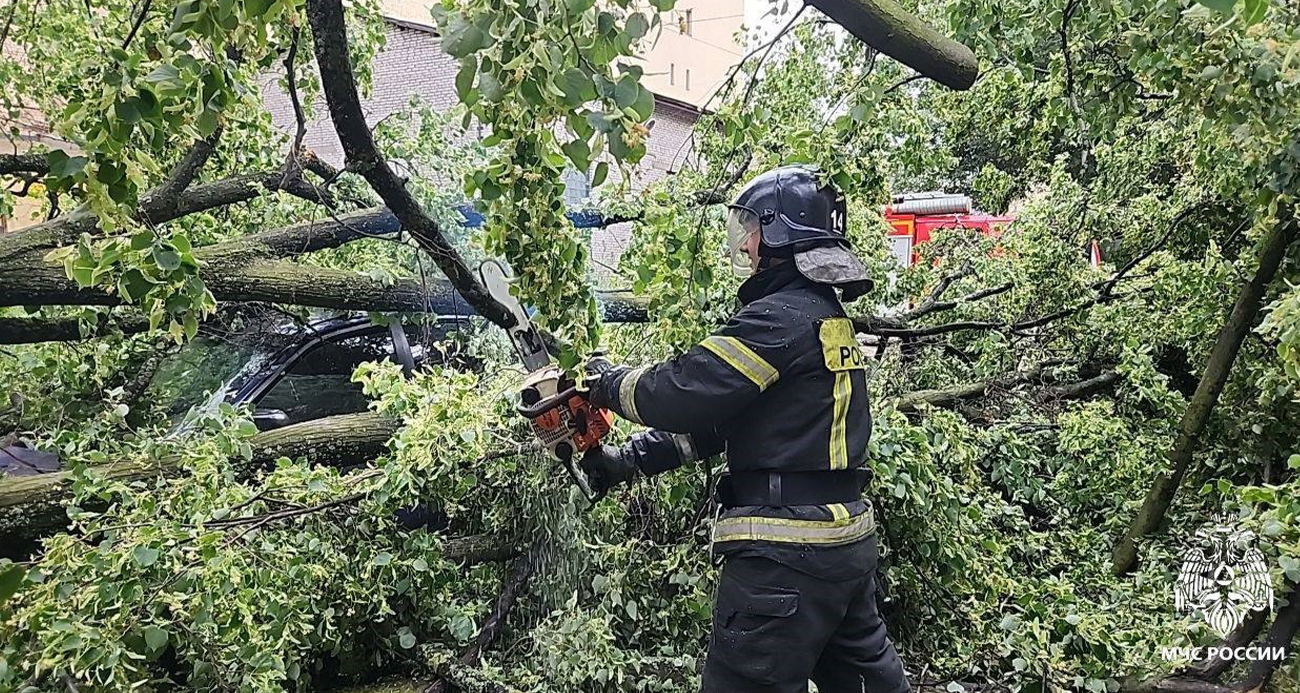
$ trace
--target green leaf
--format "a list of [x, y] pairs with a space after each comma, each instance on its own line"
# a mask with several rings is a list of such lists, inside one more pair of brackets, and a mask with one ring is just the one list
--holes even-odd
[[657, 11], [662, 12], [669, 11], [674, 7], [676, 0], [650, 0], [650, 3]]
[[608, 175], [609, 169], [608, 162], [603, 161], [598, 163], [592, 178], [591, 187], [597, 187], [604, 183]]
[[22, 565], [8, 564], [0, 567], [0, 605], [2, 605], [18, 591], [26, 574], [26, 570]]
[[655, 106], [654, 95], [649, 89], [642, 88], [636, 100], [631, 106], [631, 110], [635, 112], [642, 123], [650, 118], [654, 111]]
[[560, 77], [558, 86], [564, 93], [566, 98], [570, 103], [575, 105], [587, 102], [596, 98], [596, 91], [594, 83], [587, 73], [577, 67], [564, 71]]
[[166, 645], [169, 639], [169, 632], [159, 626], [150, 625], [145, 628], [143, 633], [146, 644], [150, 651], [159, 651]]
[[411, 631], [409, 627], [404, 626], [398, 630], [399, 640], [399, 645], [404, 649], [411, 649], [417, 644], [417, 638]]
[[562, 145], [561, 149], [578, 171], [586, 172], [590, 165], [590, 148], [586, 140], [581, 139], [577, 139]]
[[462, 60], [461, 66], [455, 78], [455, 86], [459, 99], [463, 102], [467, 102], [467, 96], [473, 85], [474, 79], [477, 73], [477, 60], [472, 56], [468, 56]]
[[82, 174], [89, 159], [83, 156], [71, 156], [60, 150], [54, 149], [47, 154], [47, 161], [52, 175], [59, 178], [67, 178]]
[[268, 11], [275, 2], [275, 0], [245, 0], [246, 14], [250, 17], [260, 17], [268, 12]]
[[393, 554], [386, 552], [381, 552], [374, 557], [371, 562], [376, 566], [385, 566], [390, 564], [393, 558]]
[[216, 111], [210, 108], [204, 108], [196, 122], [196, 126], [202, 136], [206, 137], [215, 132], [218, 126], [218, 115]]
[[479, 84], [478, 88], [484, 99], [490, 102], [494, 102], [500, 100], [504, 93], [500, 83], [495, 74], [488, 72], [482, 72], [479, 76]]
[[118, 283], [119, 294], [128, 302], [137, 302], [152, 290], [154, 284], [139, 269], [131, 269], [124, 273]]
[[73, 266], [70, 272], [70, 276], [80, 287], [88, 287], [94, 285], [94, 272], [93, 268], [81, 266]]
[[139, 122], [142, 118], [138, 105], [138, 99], [132, 98], [125, 101], [117, 102], [114, 106], [114, 111], [117, 118], [129, 123], [134, 123]]
[[570, 14], [579, 14], [591, 9], [594, 5], [595, 0], [568, 0], [568, 4], [567, 4]]
[[1237, 0], [1197, 0], [1200, 4], [1204, 5], [1224, 14], [1230, 14]]
[[461, 16], [457, 15], [452, 20], [446, 30], [442, 44], [445, 51], [454, 58], [463, 58], [489, 45], [491, 39], [484, 30], [475, 24], [471, 23]]
[[1243, 21], [1247, 26], [1251, 26], [1263, 20], [1267, 12], [1269, 5], [1269, 0], [1243, 0], [1241, 16]]
[[178, 68], [171, 64], [161, 64], [143, 78], [145, 82], [166, 87], [180, 86], [180, 72]]
[[614, 99], [616, 104], [621, 108], [626, 108], [632, 106], [640, 96], [641, 91], [644, 91], [635, 79], [629, 75], [625, 75], [618, 83], [614, 92]]
[[588, 123], [598, 131], [604, 133], [609, 133], [615, 128], [615, 118], [610, 114], [602, 112], [592, 112], [587, 114], [586, 119]]
[[172, 250], [160, 247], [154, 249], [152, 254], [155, 262], [159, 268], [169, 272], [180, 268], [181, 260], [179, 254]]
[[628, 17], [625, 27], [625, 31], [635, 39], [639, 39], [647, 34], [649, 27], [649, 23], [644, 14], [637, 12]]
[[133, 551], [133, 557], [136, 562], [143, 567], [148, 567], [153, 565], [157, 560], [159, 556], [159, 551], [151, 547], [143, 546], [137, 546]]

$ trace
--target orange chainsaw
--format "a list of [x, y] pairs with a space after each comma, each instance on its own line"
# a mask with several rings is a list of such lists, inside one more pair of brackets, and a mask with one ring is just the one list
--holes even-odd
[[510, 293], [510, 276], [500, 262], [490, 259], [480, 264], [478, 271], [483, 285], [490, 295], [513, 314], [517, 323], [506, 331], [515, 349], [529, 373], [521, 389], [517, 409], [530, 423], [534, 433], [551, 455], [563, 463], [574, 482], [589, 502], [596, 503], [604, 494], [594, 492], [588, 478], [579, 465], [582, 453], [598, 444], [611, 429], [612, 418], [608, 410], [593, 408], [572, 379], [560, 368], [552, 363], [544, 342], [517, 298]]

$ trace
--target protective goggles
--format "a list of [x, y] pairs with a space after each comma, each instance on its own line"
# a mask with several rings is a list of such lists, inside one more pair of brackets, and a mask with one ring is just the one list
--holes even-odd
[[733, 207], [729, 209], [726, 227], [728, 239], [728, 252], [731, 260], [733, 271], [740, 276], [746, 276], [752, 273], [752, 265], [750, 257], [744, 247], [751, 235], [760, 233], [760, 226], [758, 216], [750, 210], [738, 207]]

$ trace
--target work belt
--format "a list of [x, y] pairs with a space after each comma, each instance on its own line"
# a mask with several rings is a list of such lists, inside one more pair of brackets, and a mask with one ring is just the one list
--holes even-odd
[[725, 508], [745, 506], [775, 506], [820, 505], [858, 501], [869, 478], [869, 470], [861, 469], [839, 470], [779, 472], [772, 471], [725, 473], [719, 480], [716, 493], [717, 500]]

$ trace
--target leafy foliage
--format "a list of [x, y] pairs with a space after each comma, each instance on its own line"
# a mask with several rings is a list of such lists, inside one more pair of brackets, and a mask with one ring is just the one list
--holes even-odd
[[[689, 347], [729, 313], [735, 284], [723, 257], [722, 214], [699, 200], [780, 162], [814, 162], [850, 195], [854, 247], [882, 281], [849, 309], [875, 338], [870, 492], [883, 520], [885, 616], [910, 668], [947, 691], [994, 684], [1019, 692], [1111, 691], [1174, 668], [1159, 648], [1216, 641], [1201, 620], [1174, 613], [1171, 591], [1186, 537], [1216, 510], [1234, 510], [1263, 537], [1280, 593], [1300, 582], [1295, 438], [1300, 302], [1294, 247], [1268, 294], [1268, 318], [1243, 346], [1187, 481], [1163, 532], [1144, 544], [1141, 571], [1113, 577], [1108, 554], [1158, 472], [1234, 294], [1254, 269], [1256, 240], [1293, 210], [1300, 145], [1297, 10], [1272, 2], [957, 2], [917, 4], [979, 50], [986, 72], [970, 93], [947, 93], [816, 22], [798, 25], [767, 60], [747, 60], [694, 133], [701, 163], [616, 204], [641, 215], [619, 276], [647, 303], [650, 324], [603, 329], [606, 348], [631, 362], [660, 358]], [[594, 508], [580, 511], [561, 471], [531, 450], [509, 400], [518, 382], [499, 341], [476, 340], [484, 374], [441, 370], [407, 381], [390, 365], [366, 365], [358, 372], [379, 411], [404, 423], [381, 460], [347, 473], [288, 460], [246, 480], [249, 424], [231, 410], [203, 419], [191, 438], [167, 438], [163, 418], [126, 402], [122, 375], [155, 349], [153, 337], [108, 337], [85, 345], [20, 347], [0, 360], [0, 376], [23, 395], [0, 413], [0, 425], [62, 452], [78, 467], [72, 531], [49, 539], [36, 563], [0, 565], [0, 687], [96, 690], [175, 687], [279, 691], [468, 647], [517, 561], [463, 568], [443, 554], [454, 537], [486, 533], [539, 562], [523, 598], [480, 668], [488, 679], [526, 691], [693, 690], [707, 634], [714, 573], [708, 557], [708, 480], [718, 460], [642, 482]], [[254, 79], [286, 52], [301, 6], [244, 2], [188, 7], [178, 29], [148, 21], [127, 48], [115, 48], [133, 21], [121, 4], [93, 23], [76, 3], [54, 4], [43, 24], [16, 23], [27, 57], [52, 64], [44, 83], [5, 61], [0, 68], [82, 148], [77, 155], [51, 154], [51, 185], [65, 202], [85, 202], [100, 214], [100, 228], [59, 254], [74, 282], [112, 287], [179, 339], [194, 335], [190, 320], [213, 307], [186, 256], [197, 246], [303, 216], [301, 202], [276, 197], [154, 228], [131, 220], [132, 200], [215, 121], [242, 139], [217, 153], [218, 174], [281, 166], [280, 144], [255, 98]], [[651, 40], [670, 1], [650, 4], [457, 0], [437, 8], [445, 49], [459, 61], [460, 117], [489, 129], [484, 142], [463, 150], [418, 106], [381, 127], [379, 142], [411, 171], [414, 194], [454, 229], [453, 198], [438, 183], [461, 179], [489, 214], [484, 235], [452, 234], [512, 263], [524, 298], [568, 344], [566, 367], [598, 344], [583, 243], [563, 217], [561, 171], [591, 169], [596, 180], [643, 157], [649, 94], [625, 59]], [[937, 187], [972, 194], [982, 207], [1018, 217], [997, 239], [959, 228], [938, 233], [909, 269], [892, 266], [878, 210], [890, 192]], [[320, 254], [312, 262], [416, 277], [422, 266], [406, 247], [377, 239]], [[126, 485], [104, 479], [98, 463], [179, 457], [185, 475]], [[379, 43], [370, 7], [357, 5], [354, 50], [361, 70]], [[915, 395], [980, 382], [979, 395], [928, 406]], [[438, 519], [424, 530], [399, 527], [395, 513], [420, 504]], [[912, 315], [941, 284], [949, 307]], [[1104, 248], [1100, 270], [1082, 260], [1093, 239]], [[114, 322], [113, 311], [86, 309], [85, 323]], [[212, 62], [186, 61], [177, 34]], [[342, 192], [370, 200], [346, 173]], [[80, 95], [70, 113], [58, 94]], [[1103, 388], [1069, 389], [1105, 376]]]

